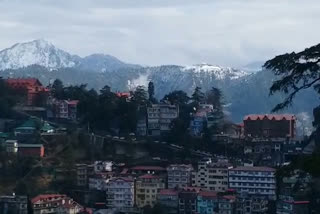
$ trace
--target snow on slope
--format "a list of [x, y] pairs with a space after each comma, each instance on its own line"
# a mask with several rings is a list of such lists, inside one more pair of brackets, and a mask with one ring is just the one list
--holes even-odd
[[41, 39], [42, 40], [35, 40], [30, 42], [22, 43], [18, 43], [14, 45], [10, 48], [5, 49], [0, 52], [0, 70], [9, 69], [15, 69], [35, 64], [43, 66], [50, 69], [56, 69], [64, 67], [73, 67], [78, 63], [79, 57], [71, 55], [68, 53], [55, 47], [54, 45], [46, 41]]
[[205, 73], [209, 74], [214, 75], [216, 79], [222, 80], [228, 78], [233, 79], [237, 79], [244, 76], [248, 75], [248, 73], [244, 71], [234, 69], [229, 67], [224, 67], [211, 65], [209, 64], [204, 63], [200, 64], [191, 66], [186, 66], [181, 70], [186, 71], [191, 71], [195, 73]]

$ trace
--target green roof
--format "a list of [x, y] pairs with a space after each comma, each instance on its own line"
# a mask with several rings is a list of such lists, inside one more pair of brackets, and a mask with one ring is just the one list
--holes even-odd
[[45, 122], [41, 129], [41, 131], [47, 131], [52, 130], [55, 128], [52, 126], [47, 122]]
[[34, 119], [30, 119], [26, 121], [23, 123], [23, 124], [16, 128], [17, 129], [24, 129], [29, 128], [27, 129], [33, 128], [31, 129], [36, 129], [36, 121]]
[[0, 138], [8, 138], [9, 136], [9, 134], [7, 133], [0, 132]]

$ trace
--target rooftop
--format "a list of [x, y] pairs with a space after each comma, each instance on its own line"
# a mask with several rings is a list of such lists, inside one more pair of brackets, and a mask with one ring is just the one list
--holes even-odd
[[31, 199], [32, 204], [33, 203], [37, 203], [39, 201], [46, 200], [50, 200], [54, 198], [68, 197], [66, 195], [58, 194], [41, 194], [43, 195], [39, 195]]
[[19, 142], [18, 147], [27, 148], [39, 148], [43, 147], [43, 144], [20, 144]]
[[244, 120], [263, 120], [265, 118], [269, 120], [292, 120], [296, 119], [295, 115], [291, 114], [250, 114], [252, 115], [248, 115], [244, 117]]
[[132, 167], [131, 170], [146, 170], [161, 171], [165, 171], [166, 169], [162, 167], [158, 166], [134, 166], [136, 167]]
[[178, 190], [172, 189], [161, 189], [159, 193], [157, 194], [164, 195], [178, 195]]
[[229, 170], [236, 171], [267, 171], [273, 172], [277, 171], [273, 168], [269, 167], [265, 167], [251, 166], [241, 166], [237, 167]]

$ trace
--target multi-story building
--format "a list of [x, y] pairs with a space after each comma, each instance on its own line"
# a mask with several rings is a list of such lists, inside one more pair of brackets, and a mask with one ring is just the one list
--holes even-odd
[[217, 192], [211, 191], [200, 191], [197, 197], [197, 213], [202, 214], [209, 214], [216, 213], [218, 210], [218, 205], [219, 207]]
[[212, 162], [211, 158], [206, 160], [200, 161], [198, 164], [198, 170], [193, 172], [192, 175], [192, 186], [201, 187], [201, 189], [204, 189], [219, 192], [225, 192], [228, 188], [228, 169], [231, 168], [231, 164], [226, 160], [219, 160], [215, 162]]
[[161, 189], [157, 196], [157, 202], [166, 208], [167, 212], [168, 213], [172, 214], [176, 214], [178, 212], [178, 208], [179, 198], [178, 199], [179, 190], [175, 189]]
[[197, 198], [200, 191], [200, 188], [194, 188], [188, 187], [186, 188], [185, 188], [179, 192], [179, 204], [178, 211], [179, 209], [179, 214], [190, 214], [197, 213]]
[[105, 172], [101, 173], [97, 173], [89, 177], [88, 181], [89, 189], [92, 190], [104, 191], [106, 188], [106, 186], [109, 181], [113, 176], [114, 178], [114, 173], [112, 172]]
[[108, 207], [119, 209], [124, 208], [130, 208], [134, 206], [134, 180], [131, 178], [125, 177], [127, 178], [116, 177], [111, 179], [110, 179], [108, 183], [106, 185], [106, 190], [105, 188], [106, 194], [106, 203]]
[[147, 110], [148, 122], [148, 135], [153, 136], [159, 136], [166, 133], [170, 131], [171, 122], [178, 117], [179, 113], [179, 109], [178, 106], [174, 105], [164, 104], [153, 104], [150, 108], [149, 106]]
[[92, 176], [94, 171], [94, 167], [93, 165], [83, 164], [76, 164], [76, 171], [77, 181], [76, 179], [77, 186], [82, 187], [87, 187], [88, 185], [88, 179], [91, 174]]
[[24, 95], [26, 95], [26, 104], [29, 105], [36, 105], [38, 97], [44, 94], [44, 95], [48, 95], [49, 91], [49, 89], [43, 86], [38, 79], [32, 78], [22, 78], [20, 79], [7, 79], [6, 82], [9, 87], [19, 92]]
[[55, 100], [51, 103], [54, 107], [54, 116], [55, 118], [71, 120], [76, 120], [77, 118], [77, 108], [79, 101], [77, 100]]
[[244, 127], [244, 133], [245, 137], [258, 138], [294, 138], [296, 133], [296, 117], [291, 114], [284, 114], [280, 115], [272, 114], [267, 114], [263, 115], [246, 115], [243, 121]]
[[232, 195], [225, 195], [218, 198], [219, 207], [218, 205], [218, 214], [234, 214], [235, 212], [235, 208], [236, 196]]
[[13, 195], [9, 196], [0, 196], [0, 213], [3, 214], [28, 214], [28, 203], [27, 196], [22, 196]]
[[237, 167], [229, 170], [229, 188], [235, 190], [238, 194], [258, 197], [262, 198], [266, 198], [270, 200], [275, 200], [276, 196], [276, 188], [275, 169], [267, 167]]
[[76, 214], [80, 212], [83, 208], [83, 207], [73, 200], [65, 195], [55, 194], [48, 194], [44, 195], [39, 195], [32, 199], [31, 202], [34, 214]]
[[192, 165], [182, 165], [172, 164], [174, 165], [170, 165], [167, 167], [168, 179], [168, 188], [182, 188], [186, 187], [191, 186], [191, 176], [193, 169]]
[[141, 208], [148, 205], [149, 206], [153, 207], [156, 203], [157, 195], [160, 191], [160, 190], [165, 188], [165, 179], [164, 177], [147, 174], [137, 178], [136, 183], [136, 190], [135, 188], [136, 194], [136, 205]]
[[238, 196], [236, 200], [236, 212], [240, 214], [263, 214], [268, 212], [268, 199], [258, 198], [253, 197], [249, 198], [244, 195], [244, 197]]

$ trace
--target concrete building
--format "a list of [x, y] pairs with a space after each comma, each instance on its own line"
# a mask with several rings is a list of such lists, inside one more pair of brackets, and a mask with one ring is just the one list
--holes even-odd
[[6, 151], [7, 153], [11, 153], [16, 154], [18, 151], [18, 141], [16, 140], [6, 140], [5, 143]]
[[113, 163], [112, 161], [95, 161], [93, 165], [94, 165], [94, 171], [95, 173], [106, 172], [110, 172], [112, 171]]
[[88, 180], [89, 176], [93, 175], [94, 173], [94, 167], [93, 165], [83, 164], [76, 164], [76, 170], [77, 182], [76, 180], [77, 186], [82, 187], [87, 187], [88, 185]]
[[168, 188], [182, 188], [191, 186], [191, 176], [193, 169], [192, 165], [180, 165], [174, 164], [167, 167], [168, 179]]
[[263, 115], [248, 115], [243, 119], [244, 127], [244, 133], [245, 137], [258, 138], [294, 138], [296, 134], [296, 117], [291, 114], [282, 114], [278, 115], [274, 114], [267, 114]]
[[108, 183], [110, 179], [114, 177], [114, 173], [112, 172], [105, 172], [101, 173], [97, 173], [93, 175], [90, 176], [88, 180], [88, 185], [90, 190], [94, 190], [103, 191], [106, 189], [107, 183]]
[[12, 195], [8, 196], [4, 195], [6, 196], [0, 196], [0, 213], [3, 214], [28, 214], [28, 203], [27, 196], [22, 196]]
[[179, 200], [178, 198], [179, 190], [175, 189], [161, 189], [157, 196], [157, 202], [166, 208], [167, 212], [168, 213], [172, 214], [176, 214], [178, 211], [178, 206]]
[[165, 188], [165, 179], [164, 177], [147, 174], [137, 178], [136, 183], [136, 205], [141, 208], [148, 205], [152, 207], [156, 204], [157, 195], [160, 191], [160, 190]]
[[264, 214], [268, 212], [268, 200], [266, 199], [251, 197], [252, 198], [238, 196], [236, 200], [236, 213], [243, 214]]
[[45, 152], [44, 150], [44, 146], [41, 144], [20, 144], [19, 142], [18, 147], [18, 155], [22, 157], [31, 157], [40, 158], [44, 157]]
[[179, 209], [179, 214], [190, 214], [197, 213], [197, 198], [200, 191], [200, 188], [196, 188], [188, 187], [186, 188], [185, 188], [179, 192], [179, 206], [178, 211]]
[[278, 201], [277, 199], [277, 203], [276, 214], [309, 214], [311, 210], [310, 209], [310, 201], [306, 200], [305, 201], [299, 200], [294, 200], [294, 198], [293, 197], [280, 195]]
[[32, 199], [31, 202], [34, 214], [76, 214], [80, 212], [83, 208], [83, 207], [73, 200], [65, 195], [57, 194], [47, 194], [43, 195], [39, 195]]
[[131, 178], [125, 178], [117, 177], [119, 178], [114, 178], [110, 179], [106, 186], [106, 205], [109, 207], [119, 209], [125, 208], [129, 208], [133, 207], [135, 202], [134, 199], [134, 180]]
[[262, 198], [266, 198], [270, 200], [276, 200], [276, 188], [275, 169], [267, 167], [237, 167], [229, 170], [229, 188], [235, 190], [238, 194], [258, 197]]
[[179, 110], [178, 106], [165, 104], [153, 104], [152, 106], [147, 108], [148, 124], [148, 135], [151, 136], [160, 136], [161, 134], [165, 134], [169, 132], [171, 128], [170, 127], [172, 121], [177, 118], [179, 114]]
[[197, 197], [197, 213], [202, 214], [212, 214], [217, 212], [218, 210], [218, 205], [219, 207], [217, 192], [211, 191], [200, 191]]
[[192, 186], [199, 187], [202, 189], [219, 192], [225, 192], [228, 188], [228, 169], [231, 168], [231, 164], [226, 160], [219, 160], [214, 162], [213, 163], [211, 159], [207, 159], [207, 160], [200, 161], [198, 164], [198, 170], [193, 172], [192, 175]]

